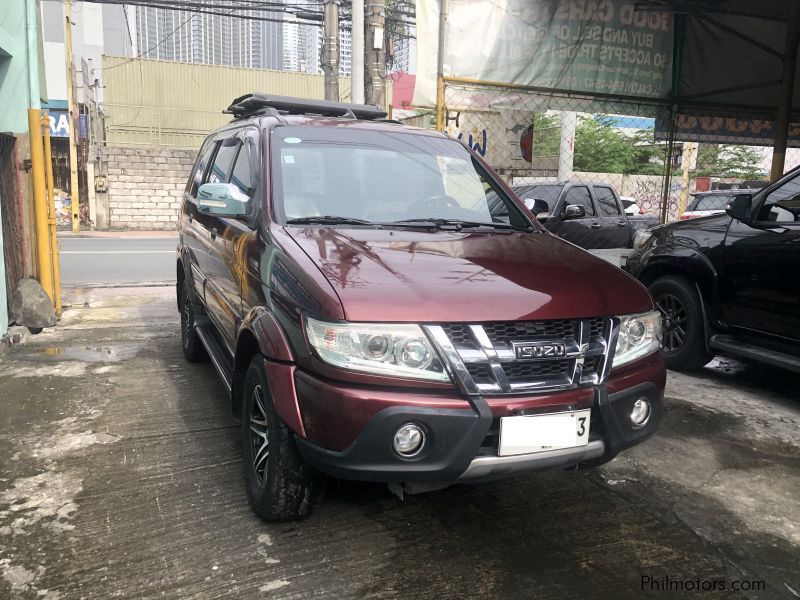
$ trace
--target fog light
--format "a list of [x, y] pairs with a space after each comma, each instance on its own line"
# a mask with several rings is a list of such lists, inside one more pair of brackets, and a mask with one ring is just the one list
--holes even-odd
[[630, 414], [630, 418], [634, 428], [640, 428], [644, 426], [650, 418], [651, 410], [651, 406], [649, 402], [646, 398], [639, 398], [634, 404]]
[[408, 423], [401, 426], [394, 435], [393, 446], [395, 451], [403, 457], [410, 457], [415, 455], [421, 450], [424, 443], [425, 437], [423, 429], [417, 425], [412, 423]]

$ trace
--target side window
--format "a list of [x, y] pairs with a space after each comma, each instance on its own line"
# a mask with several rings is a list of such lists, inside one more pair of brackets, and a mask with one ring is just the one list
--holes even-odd
[[231, 172], [232, 165], [242, 141], [237, 138], [230, 138], [224, 140], [219, 146], [212, 166], [207, 178], [207, 182], [212, 183], [228, 183]]
[[196, 198], [197, 190], [200, 186], [211, 156], [215, 147], [215, 143], [208, 141], [201, 149], [200, 154], [191, 177], [191, 185], [189, 193], [192, 198]]
[[252, 172], [252, 142], [247, 139], [242, 146], [234, 164], [230, 182], [234, 184], [245, 194], [252, 197], [255, 186], [255, 182]]
[[788, 223], [796, 223], [800, 222], [800, 175], [798, 175], [788, 181], [776, 189], [769, 193], [764, 203], [759, 212], [758, 220], [767, 222]]
[[582, 206], [584, 209], [587, 217], [592, 217], [597, 216], [587, 187], [583, 186], [571, 188], [566, 194], [565, 201], [563, 206], [572, 205]]
[[612, 217], [621, 215], [621, 211], [617, 203], [614, 192], [609, 187], [601, 187], [595, 186], [594, 189], [598, 205], [598, 208], [601, 216], [608, 216]]

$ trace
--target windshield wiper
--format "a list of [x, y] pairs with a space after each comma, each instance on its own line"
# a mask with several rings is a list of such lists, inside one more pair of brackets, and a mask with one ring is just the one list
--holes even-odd
[[529, 227], [520, 228], [506, 223], [469, 221], [456, 219], [432, 218], [415, 218], [389, 222], [383, 225], [392, 226], [427, 227], [440, 229], [451, 228], [458, 230], [466, 228], [489, 228], [507, 230], [530, 231]]
[[365, 220], [353, 218], [329, 215], [325, 215], [323, 216], [311, 216], [288, 219], [286, 224], [329, 224], [333, 225], [340, 224], [363, 225], [379, 226], [380, 224]]

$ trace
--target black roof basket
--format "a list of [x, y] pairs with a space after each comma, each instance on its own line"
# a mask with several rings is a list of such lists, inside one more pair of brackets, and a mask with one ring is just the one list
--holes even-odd
[[332, 117], [369, 120], [383, 119], [387, 116], [387, 112], [374, 105], [363, 105], [272, 95], [257, 93], [250, 93], [235, 99], [223, 113], [235, 115], [236, 120], [260, 114], [278, 116], [282, 114], [299, 115], [318, 115]]

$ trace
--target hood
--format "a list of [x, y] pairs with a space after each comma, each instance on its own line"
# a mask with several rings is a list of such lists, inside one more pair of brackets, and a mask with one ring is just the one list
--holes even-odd
[[352, 321], [439, 322], [557, 319], [617, 315], [651, 310], [653, 305], [647, 290], [629, 275], [598, 258], [547, 233], [493, 233], [325, 228], [286, 229], [297, 243], [318, 266], [340, 298], [346, 319]]

